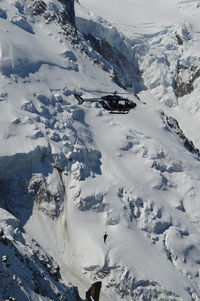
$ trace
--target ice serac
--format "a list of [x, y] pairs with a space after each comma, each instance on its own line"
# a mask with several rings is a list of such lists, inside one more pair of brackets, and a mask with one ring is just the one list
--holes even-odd
[[[94, 15], [88, 16], [89, 12], [86, 10], [83, 12], [87, 15], [85, 17], [82, 12], [82, 7], [77, 5], [76, 8], [77, 13], [76, 18], [76, 24], [79, 30], [84, 34], [86, 39], [90, 42], [91, 46], [107, 61], [112, 68], [111, 75], [113, 80], [121, 87], [128, 89], [132, 89], [136, 92], [140, 91], [144, 86], [141, 71], [138, 63], [138, 59], [136, 51], [135, 52], [137, 41], [131, 41], [119, 32], [116, 27], [105, 20]], [[141, 54], [142, 54], [144, 46], [142, 44], [140, 47]]]
[[[127, 59], [132, 70], [129, 74], [128, 80], [132, 80], [132, 88], [137, 92], [146, 88], [151, 89], [152, 93], [162, 102], [169, 106], [173, 106], [177, 104], [177, 97], [181, 97], [192, 93], [198, 83], [199, 74], [198, 65], [199, 56], [191, 48], [198, 49], [199, 45], [198, 37], [198, 20], [200, 12], [195, 1], [170, 1], [170, 5], [167, 9], [162, 1], [156, 6], [153, 0], [146, 4], [148, 9], [144, 11], [137, 1], [128, 2], [123, 6], [119, 3], [119, 9], [122, 15], [127, 16], [127, 21], [122, 24], [118, 21], [113, 24], [106, 21], [102, 17], [110, 12], [110, 19], [116, 19], [117, 17], [112, 9], [111, 2], [108, 6], [108, 10], [103, 13], [98, 2], [92, 3], [91, 1], [83, 0], [82, 2], [88, 8], [93, 7], [102, 12], [101, 17], [89, 13], [86, 8], [80, 5], [76, 5], [77, 16], [76, 17], [77, 26], [82, 32], [91, 34], [99, 39], [108, 43]], [[138, 18], [137, 11], [142, 17], [146, 16], [146, 20], [151, 19], [147, 25], [144, 21], [138, 22]], [[189, 18], [187, 12], [188, 8], [193, 15], [193, 18]], [[132, 18], [128, 19], [130, 9]], [[146, 15], [149, 8], [150, 13], [147, 17]], [[152, 7], [155, 7], [155, 12], [152, 11]], [[127, 82], [127, 88], [131, 84]], [[130, 68], [125, 68], [127, 72]], [[124, 82], [127, 77], [123, 77]]]
[[[112, 78], [114, 82], [115, 82], [121, 87], [125, 89], [136, 87], [137, 87], [141, 84], [141, 75], [137, 65], [135, 64], [131, 61], [124, 55], [115, 47], [111, 46], [111, 44], [103, 38], [97, 38], [88, 32], [85, 36], [85, 37], [89, 42], [90, 40], [91, 45], [104, 59], [108, 61], [108, 63], [112, 66], [113, 70]], [[80, 20], [76, 23], [80, 24]], [[93, 26], [92, 23], [91, 26]]]

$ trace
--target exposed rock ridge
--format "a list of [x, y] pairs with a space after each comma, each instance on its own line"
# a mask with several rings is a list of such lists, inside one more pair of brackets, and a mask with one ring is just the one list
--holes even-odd
[[98, 65], [104, 70], [110, 74], [111, 79], [124, 89], [133, 88], [138, 90], [142, 83], [142, 75], [137, 64], [135, 59], [131, 60], [125, 55], [103, 38], [96, 38], [94, 35], [81, 32], [77, 29], [75, 19], [74, 0], [58, 0], [63, 6], [61, 6], [56, 9], [52, 9], [45, 0], [35, 0], [34, 2], [27, 0], [26, 1], [27, 12], [38, 20], [38, 16], [43, 18], [46, 23], [57, 22], [60, 28], [60, 32], [66, 39], [71, 41], [72, 44], [82, 52], [83, 52]]
[[0, 208], [0, 222], [1, 226], [0, 231], [0, 285], [1, 289], [0, 294], [0, 300], [19, 301], [26, 301], [30, 300], [30, 293], [31, 295], [31, 300], [42, 300], [40, 301], [49, 300], [60, 301], [64, 300], [69, 301], [80, 301], [80, 299], [77, 288], [70, 285], [66, 285], [60, 282], [61, 277], [60, 274], [60, 269], [56, 262], [39, 245], [35, 240], [31, 239], [25, 234], [20, 231], [19, 227], [19, 221], [11, 214], [5, 210]]
[[57, 11], [53, 10], [54, 9], [49, 9], [45, 1], [41, 0], [36, 0], [32, 3], [28, 0], [27, 2], [28, 6], [28, 10], [34, 15], [40, 15], [44, 14], [45, 18], [47, 18], [47, 15], [50, 14], [52, 18], [56, 18], [63, 24], [68, 22], [74, 26], [75, 26], [75, 17], [74, 4], [74, 0], [58, 0], [58, 2], [60, 2], [63, 4], [64, 8]]
[[74, 0], [57, 0], [60, 2], [64, 4], [65, 8], [66, 17], [67, 21], [68, 21], [73, 25], [75, 25], [75, 15], [74, 4]]
[[175, 89], [174, 87], [175, 94], [177, 97], [181, 97], [185, 95], [190, 94], [194, 89], [194, 83], [196, 79], [200, 77], [200, 68], [199, 70], [198, 66], [194, 65], [187, 66], [187, 64], [182, 64], [178, 62], [177, 71], [177, 76], [175, 80]]
[[196, 148], [191, 140], [185, 136], [185, 135], [181, 129], [178, 122], [175, 118], [167, 116], [162, 110], [161, 114], [162, 118], [167, 126], [180, 138], [185, 148], [190, 152], [196, 155], [197, 155], [198, 159], [200, 157], [200, 153], [199, 149]]
[[[142, 300], [148, 300], [155, 301], [159, 300], [178, 301], [182, 301], [182, 298], [171, 292], [165, 289], [159, 284], [157, 282], [147, 279], [138, 279], [128, 271], [125, 267], [119, 266], [108, 267], [106, 271], [102, 270], [103, 269], [97, 266], [89, 271], [92, 272], [94, 280], [97, 276], [100, 279], [107, 278], [107, 282], [106, 287], [110, 289], [115, 289], [121, 300], [127, 299], [128, 300], [140, 301], [142, 295]], [[87, 292], [85, 301], [101, 301], [101, 299], [95, 299], [92, 294], [94, 291], [97, 282], [95, 282]]]
[[102, 283], [103, 282], [99, 281], [92, 284], [92, 285], [86, 293], [86, 297], [85, 301], [99, 301], [100, 294]]

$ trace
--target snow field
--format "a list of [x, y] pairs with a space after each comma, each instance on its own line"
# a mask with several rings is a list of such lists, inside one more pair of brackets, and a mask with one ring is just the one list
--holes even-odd
[[[116, 47], [123, 39], [122, 33], [126, 32], [130, 41], [136, 33], [137, 48], [149, 53], [141, 58], [141, 66], [148, 71], [143, 75], [145, 85], [150, 89], [139, 94], [143, 104], [131, 94], [130, 98], [137, 102], [137, 107], [127, 115], [112, 115], [93, 104], [78, 106], [73, 96], [74, 89], [81, 91], [81, 87], [108, 90], [121, 90], [110, 79], [109, 75], [62, 36], [56, 23], [46, 24], [41, 21], [31, 23], [34, 34], [16, 24], [10, 24], [9, 20], [0, 18], [0, 23], [3, 33], [1, 37], [1, 81], [0, 108], [2, 113], [1, 126], [1, 181], [0, 192], [2, 206], [9, 205], [8, 209], [19, 218], [21, 227], [45, 249], [59, 264], [64, 283], [71, 282], [78, 286], [82, 298], [92, 282], [102, 279], [103, 285], [102, 294], [103, 300], [140, 300], [144, 297], [148, 300], [199, 300], [199, 198], [199, 162], [194, 155], [188, 152], [174, 133], [167, 128], [161, 117], [160, 109], [180, 120], [181, 127], [191, 139], [198, 143], [198, 101], [190, 102], [194, 95], [198, 97], [198, 88], [183, 103], [172, 94], [172, 82], [176, 61], [181, 55], [180, 47], [174, 45], [175, 38], [172, 34], [181, 25], [159, 25], [122, 26], [118, 24], [117, 29], [111, 28], [110, 43], [116, 33]], [[110, 24], [90, 14], [99, 27]], [[41, 297], [34, 294], [33, 300], [50, 300], [55, 296]], [[3, 2], [10, 14], [19, 14], [16, 7], [11, 9]], [[105, 229], [108, 233], [108, 245], [103, 244], [103, 236]], [[194, 115], [196, 116], [192, 130], [190, 125]], [[27, 290], [28, 297], [32, 295], [32, 290]], [[11, 235], [6, 225], [6, 235]], [[181, 5], [193, 5], [191, 1]], [[91, 92], [83, 96], [93, 96]], [[20, 251], [23, 255], [24, 245]], [[158, 5], [159, 13], [162, 8]]]

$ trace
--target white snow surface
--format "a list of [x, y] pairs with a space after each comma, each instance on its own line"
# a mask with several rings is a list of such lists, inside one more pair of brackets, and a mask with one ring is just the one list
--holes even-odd
[[140, 23], [163, 22], [168, 22], [169, 19], [173, 20], [177, 18], [178, 8], [178, 1], [174, 0], [169, 0], [167, 4], [165, 0], [148, 0], [150, 1], [142, 0], [129, 0], [119, 1], [111, 0], [108, 2], [104, 0], [100, 2], [91, 0], [80, 0], [80, 3], [94, 12], [100, 16], [114, 23], [133, 25]]
[[194, 13], [191, 17], [191, 13], [188, 11], [188, 7], [193, 9], [198, 7], [199, 0], [169, 0], [166, 4], [166, 0], [129, 0], [119, 1], [111, 0], [108, 2], [105, 0], [100, 1], [86, 0], [79, 0], [79, 3], [91, 11], [113, 23], [119, 23], [119, 25], [124, 24], [129, 25], [144, 24], [151, 25], [148, 23], [176, 23], [182, 19], [182, 20], [186, 21], [186, 18], [194, 21]]
[[[199, 78], [194, 83], [194, 89], [191, 94], [178, 98], [174, 95], [173, 84], [177, 60], [198, 63], [199, 34], [198, 29], [199, 1], [130, 0], [100, 1], [81, 0], [76, 6], [77, 24], [80, 30], [106, 39], [113, 47], [117, 47], [130, 60], [136, 57], [141, 68], [145, 89], [138, 91], [139, 101], [133, 93], [127, 96], [137, 103], [137, 107], [126, 115], [110, 114], [97, 104], [86, 103], [79, 107], [73, 95], [74, 89], [87, 97], [95, 97], [97, 93], [85, 92], [81, 88], [108, 91], [125, 92], [113, 82], [109, 74], [81, 49], [82, 43], [92, 51], [90, 45], [80, 37], [80, 44], [74, 45], [70, 36], [66, 37], [57, 21], [47, 22], [43, 16], [33, 16], [23, 11], [24, 1], [9, 1], [1, 0], [0, 5], [0, 110], [1, 114], [0, 125], [0, 206], [0, 223], [6, 237], [19, 241], [22, 256], [30, 257], [36, 245], [31, 243], [31, 238], [38, 242], [40, 251], [45, 256], [52, 256], [59, 265], [65, 289], [54, 282], [45, 275], [47, 282], [42, 285], [48, 290], [48, 280], [53, 293], [67, 290], [69, 301], [72, 295], [68, 282], [78, 287], [81, 298], [85, 299], [85, 293], [94, 281], [103, 281], [100, 301], [169, 300], [200, 301], [199, 277], [200, 266], [200, 243], [199, 239], [200, 207], [199, 203], [200, 187], [199, 157], [185, 148], [180, 138], [165, 123], [162, 112], [177, 119], [183, 132], [199, 149]], [[13, 281], [4, 283], [0, 273], [0, 293], [1, 299], [20, 296], [20, 300], [54, 300], [56, 296], [35, 291], [31, 284], [30, 271], [22, 268], [20, 274], [23, 284], [17, 283], [23, 293], [9, 291]], [[16, 273], [19, 263], [14, 261], [15, 253], [0, 242], [1, 267], [11, 276]], [[63, 8], [60, 2], [47, 0], [49, 7]], [[184, 46], [177, 45], [176, 30], [184, 38]], [[3, 256], [11, 256], [12, 268], [5, 265]], [[108, 233], [107, 244], [103, 244], [104, 231]], [[188, 81], [187, 71], [183, 78]], [[22, 228], [25, 234], [18, 233]]]

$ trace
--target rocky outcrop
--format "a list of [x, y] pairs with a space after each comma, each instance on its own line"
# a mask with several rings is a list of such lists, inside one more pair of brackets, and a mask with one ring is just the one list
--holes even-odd
[[74, 4], [74, 0], [57, 0], [62, 3], [63, 3], [64, 7], [65, 5], [65, 10], [64, 12], [66, 20], [67, 21], [74, 25], [75, 25], [75, 15]]
[[92, 285], [86, 293], [86, 297], [85, 301], [99, 301], [100, 294], [102, 283], [103, 282], [99, 281], [92, 284]]
[[70, 285], [66, 285], [62, 282], [58, 264], [54, 260], [35, 240], [30, 238], [27, 234], [22, 231], [19, 225], [19, 220], [5, 210], [0, 207], [0, 287], [0, 300], [9, 301], [21, 300], [25, 301], [32, 300], [50, 300], [59, 301], [63, 300], [70, 301], [81, 301], [77, 287]]
[[63, 5], [63, 9], [60, 9], [57, 11], [54, 10], [49, 8], [45, 1], [41, 0], [36, 0], [32, 3], [28, 4], [28, 10], [34, 15], [44, 15], [45, 19], [48, 20], [51, 18], [51, 20], [57, 19], [60, 23], [64, 24], [69, 23], [74, 26], [75, 26], [75, 17], [74, 4], [74, 0], [57, 0], [57, 1], [62, 3]]
[[57, 170], [55, 170], [54, 174], [57, 174], [57, 178], [58, 180], [56, 184], [55, 182], [55, 187], [56, 187], [54, 192], [52, 192], [47, 182], [48, 181], [41, 173], [33, 174], [29, 182], [28, 187], [28, 193], [34, 204], [35, 203], [36, 205], [38, 210], [42, 212], [53, 219], [58, 218], [63, 210], [64, 202], [64, 198], [65, 190], [61, 179], [62, 175], [59, 176], [59, 174]]
[[199, 149], [196, 148], [191, 140], [187, 138], [181, 129], [178, 122], [175, 118], [167, 116], [164, 112], [161, 112], [161, 114], [162, 118], [167, 126], [180, 138], [185, 148], [190, 152], [196, 155], [197, 155], [198, 159], [200, 157], [200, 153]]
[[195, 80], [200, 77], [200, 69], [196, 66], [195, 65], [189, 66], [185, 65], [187, 64], [182, 64], [178, 63], [177, 70], [177, 76], [175, 80], [175, 89], [174, 87], [175, 94], [177, 97], [181, 97], [185, 95], [189, 94], [194, 90], [194, 86], [193, 85]]
[[177, 41], [178, 45], [183, 45], [183, 39], [176, 31], [175, 34]]
[[40, 0], [39, 1], [35, 1], [32, 6], [31, 9], [33, 14], [35, 15], [39, 14], [39, 15], [44, 13], [47, 7], [46, 3], [44, 1]]

